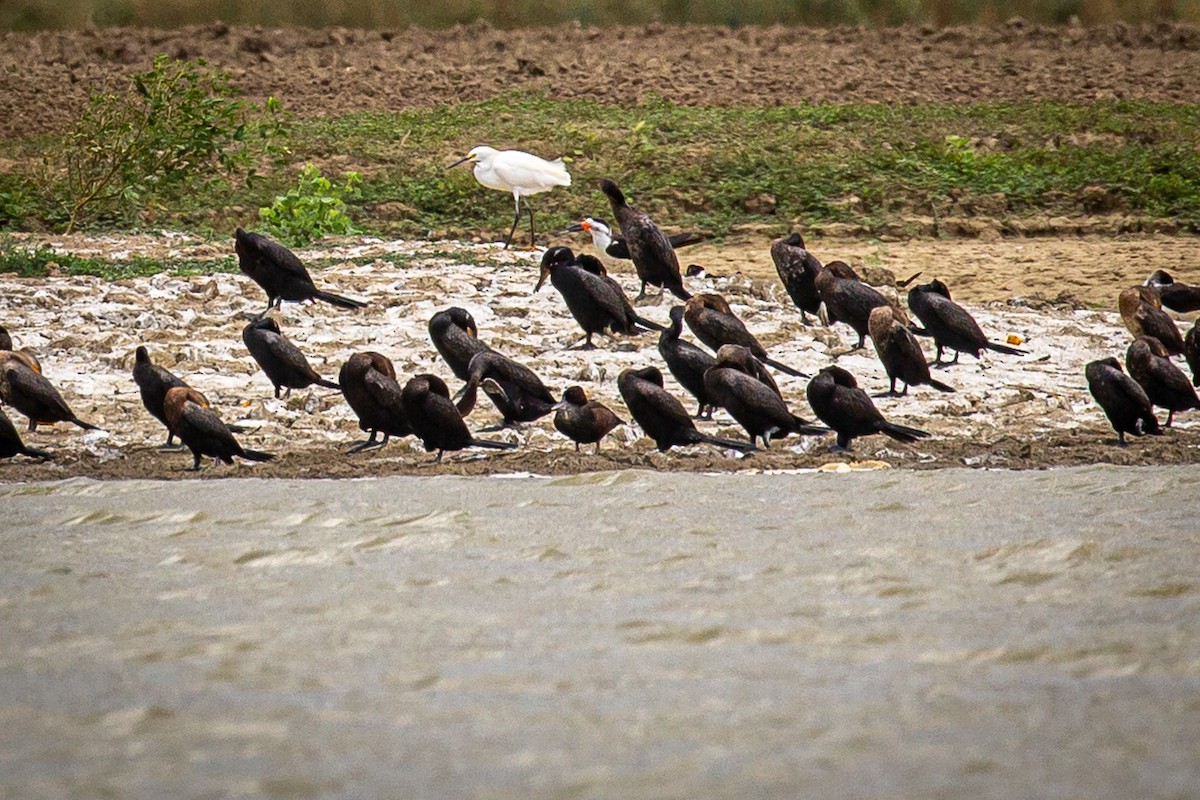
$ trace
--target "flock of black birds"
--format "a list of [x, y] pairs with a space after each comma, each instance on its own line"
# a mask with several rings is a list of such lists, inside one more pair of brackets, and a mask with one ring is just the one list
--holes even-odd
[[[633, 419], [659, 449], [704, 443], [745, 453], [789, 435], [836, 435], [836, 449], [849, 449], [854, 438], [880, 433], [902, 442], [915, 442], [929, 433], [887, 421], [850, 372], [833, 364], [812, 377], [773, 358], [718, 293], [690, 294], [685, 287], [675, 249], [702, 239], [690, 233], [667, 237], [648, 215], [631, 208], [616, 183], [604, 179], [599, 187], [609, 201], [622, 237], [610, 237], [606, 223], [594, 220], [593, 240], [610, 257], [629, 257], [641, 282], [640, 300], [651, 285], [685, 302], [671, 308], [666, 327], [641, 316], [599, 258], [558, 246], [545, 250], [535, 292], [549, 280], [584, 333], [581, 349], [592, 349], [595, 334], [659, 331], [658, 351], [668, 370], [698, 404], [695, 416], [664, 388], [663, 372], [655, 365], [620, 372], [618, 390]], [[554, 412], [554, 427], [577, 444], [596, 444], [624, 421], [578, 386], [570, 386], [558, 400], [532, 370], [483, 343], [471, 314], [456, 306], [437, 312], [427, 325], [434, 347], [463, 387], [453, 398], [443, 378], [420, 373], [401, 385], [391, 361], [376, 351], [354, 353], [341, 367], [336, 382], [319, 375], [268, 314], [283, 302], [322, 301], [343, 309], [361, 309], [367, 304], [318, 289], [296, 255], [272, 239], [237, 228], [234, 246], [241, 270], [267, 292], [268, 307], [243, 329], [244, 344], [273, 386], [276, 399], [312, 385], [340, 390], [368, 438], [350, 448], [350, 454], [385, 445], [393, 437], [416, 436], [440, 461], [444, 452], [473, 447], [512, 449], [515, 443], [477, 438], [465, 424], [482, 389], [502, 416], [501, 428], [534, 421]], [[810, 314], [851, 327], [858, 335], [857, 350], [869, 336], [891, 382], [886, 396], [905, 395], [913, 385], [951, 393], [955, 389], [932, 376], [931, 367], [952, 367], [964, 351], [978, 358], [984, 349], [1017, 356], [1026, 351], [989, 340], [971, 315], [952, 299], [947, 285], [937, 280], [908, 288], [908, 311], [866, 283], [843, 261], [821, 264], [795, 232], [772, 243], [771, 254], [786, 291], [808, 325]], [[1161, 434], [1153, 407], [1168, 409], [1167, 428], [1176, 412], [1200, 407], [1200, 322], [1183, 337], [1163, 306], [1181, 313], [1200, 310], [1200, 288], [1186, 286], [1157, 270], [1145, 284], [1120, 293], [1121, 318], [1135, 337], [1126, 354], [1127, 375], [1115, 357], [1094, 361], [1085, 367], [1089, 389], [1125, 445], [1125, 435]], [[206, 455], [230, 464], [234, 457], [268, 462], [274, 455], [243, 448], [233, 435], [244, 431], [223, 422], [204, 395], [152, 360], [145, 346], [137, 347], [133, 374], [146, 410], [167, 428], [166, 449], [177, 439], [192, 452], [194, 471]], [[0, 327], [0, 400], [29, 419], [29, 431], [58, 421], [94, 429], [74, 414], [31, 353], [15, 349], [7, 331]], [[806, 399], [819, 423], [793, 414], [767, 367], [808, 380]], [[23, 454], [47, 460], [51, 454], [24, 444], [9, 418], [0, 409], [0, 458]], [[695, 420], [711, 419], [716, 408], [724, 409], [746, 432], [748, 441], [717, 437], [699, 430]], [[932, 365], [927, 362], [916, 336], [931, 337], [937, 350]], [[1182, 354], [1193, 372], [1191, 382], [1170, 358]], [[712, 353], [681, 338], [684, 324]], [[945, 350], [954, 350], [953, 361], [942, 361]], [[904, 288], [919, 276], [896, 283]]]

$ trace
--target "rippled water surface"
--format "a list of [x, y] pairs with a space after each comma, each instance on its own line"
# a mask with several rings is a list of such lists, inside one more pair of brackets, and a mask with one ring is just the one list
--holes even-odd
[[551, 479], [400, 478], [357, 481], [68, 482], [0, 488], [0, 797], [831, 797], [1200, 797], [1200, 470], [1096, 468], [1045, 472], [938, 471], [708, 477], [634, 472]]

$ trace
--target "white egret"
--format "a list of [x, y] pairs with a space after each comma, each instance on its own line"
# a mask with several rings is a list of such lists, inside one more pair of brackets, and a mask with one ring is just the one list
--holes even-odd
[[[481, 185], [494, 190], [512, 192], [515, 204], [515, 212], [513, 224], [505, 243], [505, 249], [510, 245], [521, 215], [520, 201], [522, 197], [547, 191], [556, 186], [571, 186], [571, 178], [561, 158], [549, 161], [529, 153], [517, 150], [499, 150], [482, 144], [471, 149], [466, 156], [447, 167], [452, 168], [467, 161], [474, 164], [473, 175]], [[527, 203], [531, 229], [531, 248], [534, 244], [534, 231], [533, 214]]]

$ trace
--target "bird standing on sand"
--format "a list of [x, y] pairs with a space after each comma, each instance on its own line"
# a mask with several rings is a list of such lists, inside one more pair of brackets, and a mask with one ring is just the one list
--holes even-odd
[[1124, 373], [1118, 359], [1111, 357], [1088, 363], [1085, 368], [1085, 375], [1090, 393], [1104, 412], [1118, 436], [1118, 445], [1126, 447], [1125, 433], [1140, 436], [1145, 434], [1162, 435], [1162, 431], [1154, 414], [1151, 402], [1146, 392], [1138, 382]]
[[[339, 370], [339, 383], [345, 399], [357, 416], [361, 430], [369, 433], [369, 438], [351, 447], [347, 452], [351, 454], [386, 445], [391, 436], [404, 437], [413, 433], [403, 408], [401, 397], [402, 390], [396, 380], [396, 374], [392, 362], [381, 354], [373, 351], [354, 353]], [[382, 442], [376, 441], [379, 433], [383, 434]]]
[[464, 416], [469, 415], [474, 408], [477, 398], [477, 391], [481, 388], [502, 415], [503, 421], [500, 427], [515, 427], [517, 423], [534, 421], [550, 413], [556, 402], [553, 396], [537, 375], [527, 367], [504, 355], [494, 351], [477, 353], [471, 360], [467, 383], [461, 391], [462, 397], [458, 405], [458, 411]]
[[669, 239], [645, 212], [636, 211], [629, 206], [624, 195], [616, 183], [608, 179], [603, 179], [599, 187], [609, 200], [614, 214], [641, 282], [641, 290], [635, 301], [645, 297], [646, 284], [650, 284], [672, 292], [675, 296], [683, 300], [689, 299], [692, 295], [684, 289], [678, 260]]
[[658, 350], [672, 374], [682, 387], [695, 397], [699, 404], [695, 418], [711, 418], [714, 408], [708, 397], [704, 382], [704, 376], [707, 370], [716, 364], [715, 358], [706, 351], [687, 341], [681, 339], [685, 309], [684, 306], [674, 306], [670, 311], [671, 326], [659, 336]]
[[190, 388], [186, 382], [163, 367], [153, 363], [145, 346], [137, 346], [135, 353], [135, 364], [131, 373], [138, 387], [143, 404], [147, 411], [168, 429], [168, 437], [161, 449], [172, 449], [176, 446], [173, 443], [175, 435], [168, 425], [164, 407], [166, 393], [173, 388]]
[[618, 389], [631, 414], [646, 436], [654, 439], [658, 449], [664, 452], [672, 447], [704, 443], [745, 453], [755, 449], [753, 444], [708, 435], [700, 432], [680, 402], [663, 388], [663, 374], [655, 367], [647, 367], [638, 370], [628, 369], [621, 372], [618, 378]]
[[0, 365], [0, 399], [29, 418], [28, 430], [33, 433], [39, 424], [53, 424], [57, 422], [69, 422], [83, 429], [96, 430], [96, 426], [81, 420], [71, 410], [61, 395], [49, 380], [31, 367], [27, 361], [19, 358], [23, 354], [13, 351], [6, 351], [7, 358]]
[[957, 364], [960, 352], [966, 352], [978, 359], [984, 349], [1011, 355], [1025, 355], [1026, 351], [1010, 346], [989, 341], [971, 314], [952, 300], [947, 285], [936, 279], [929, 283], [915, 286], [908, 292], [908, 304], [911, 311], [924, 324], [924, 329], [912, 329], [919, 335], [928, 335], [934, 338], [936, 349], [935, 365], [942, 364], [943, 349], [947, 348], [955, 350], [954, 359], [947, 364]]
[[285, 398], [290, 396], [292, 389], [303, 389], [314, 384], [333, 389], [340, 389], [339, 384], [322, 377], [312, 368], [303, 353], [283, 335], [276, 321], [268, 317], [263, 317], [252, 322], [243, 329], [242, 338], [246, 347], [273, 385], [275, 398], [279, 399], [281, 388], [286, 388]]
[[[955, 392], [953, 388], [933, 378], [921, 347], [909, 329], [897, 319], [892, 307], [888, 305], [873, 308], [868, 320], [868, 330], [874, 344], [876, 352], [885, 369], [890, 381], [889, 389], [885, 396], [907, 396], [909, 386], [928, 385], [941, 392]], [[896, 380], [904, 381], [904, 392], [896, 393]]]
[[805, 378], [809, 376], [770, 357], [763, 346], [734, 313], [723, 296], [712, 293], [703, 293], [692, 297], [687, 301], [683, 317], [689, 328], [699, 340], [715, 351], [725, 344], [737, 344], [748, 348], [756, 358], [780, 371], [793, 376]]
[[842, 322], [852, 327], [859, 337], [858, 341], [852, 349], [860, 349], [864, 347], [867, 333], [869, 316], [874, 309], [880, 306], [891, 306], [890, 301], [877, 290], [862, 281], [849, 265], [841, 261], [835, 261], [826, 265], [815, 274], [814, 283], [821, 301], [825, 306], [830, 323]]
[[795, 232], [788, 236], [773, 241], [770, 248], [770, 253], [778, 274], [788, 294], [801, 313], [801, 324], [808, 325], [807, 313], [817, 314], [821, 303], [821, 298], [817, 290], [815, 281], [817, 276], [823, 268], [821, 262], [806, 248], [801, 233]]
[[320, 300], [342, 308], [355, 309], [366, 307], [366, 303], [316, 289], [307, 269], [293, 252], [279, 243], [263, 235], [247, 232], [239, 226], [235, 232], [235, 247], [241, 271], [262, 287], [268, 296], [268, 306], [259, 316], [264, 316], [274, 307], [281, 306], [282, 301], [299, 302]]
[[163, 404], [169, 427], [192, 453], [194, 458], [193, 466], [187, 471], [199, 471], [202, 456], [211, 456], [227, 464], [232, 464], [234, 455], [252, 461], [272, 461], [276, 456], [264, 452], [243, 449], [217, 414], [209, 406], [205, 397], [195, 389], [176, 387], [168, 390]]
[[[510, 246], [521, 216], [521, 198], [550, 190], [556, 186], [571, 186], [571, 177], [561, 158], [550, 161], [520, 150], [498, 150], [489, 146], [481, 145], [473, 148], [462, 158], [447, 167], [449, 169], [465, 162], [473, 163], [473, 175], [480, 184], [494, 190], [511, 192], [515, 205], [513, 224], [504, 245], [506, 249]], [[535, 247], [533, 213], [527, 202], [531, 234], [530, 247]]]
[[1126, 357], [1126, 366], [1130, 375], [1142, 386], [1153, 405], [1168, 409], [1169, 413], [1164, 427], [1171, 427], [1175, 412], [1200, 408], [1200, 398], [1186, 375], [1171, 361], [1165, 348], [1155, 337], [1141, 336], [1128, 346]]
[[564, 392], [562, 401], [554, 406], [556, 413], [553, 421], [556, 429], [575, 442], [575, 448], [578, 453], [581, 444], [595, 444], [597, 454], [600, 449], [600, 441], [616, 427], [625, 423], [606, 406], [598, 401], [588, 399], [586, 392], [579, 386], [571, 386]]
[[1128, 287], [1118, 294], [1118, 309], [1123, 322], [1134, 337], [1152, 337], [1158, 340], [1170, 355], [1179, 355], [1184, 353], [1184, 343], [1183, 338], [1172, 318], [1161, 307], [1161, 297], [1157, 290], [1148, 286]]
[[898, 441], [909, 443], [928, 436], [927, 432], [913, 428], [888, 422], [877, 409], [868, 394], [859, 388], [853, 375], [843, 368], [835, 366], [824, 367], [809, 383], [806, 390], [807, 400], [815, 415], [837, 433], [836, 450], [848, 451], [853, 438], [878, 433], [882, 433]]
[[769, 448], [771, 437], [782, 438], [791, 433], [821, 435], [829, 431], [791, 413], [774, 383], [766, 384], [756, 376], [762, 374], [763, 369], [745, 348], [735, 345], [725, 345], [717, 353], [717, 364], [705, 373], [705, 384], [709, 397], [714, 404], [726, 410], [746, 431], [753, 446], [760, 437], [764, 448]]
[[436, 461], [441, 462], [445, 450], [455, 451], [470, 447], [481, 447], [493, 449], [516, 449], [515, 443], [476, 439], [472, 436], [458, 410], [450, 399], [448, 387], [439, 377], [429, 374], [420, 374], [411, 379], [403, 388], [401, 398], [404, 410], [415, 435], [420, 438], [426, 451], [438, 450]]
[[1200, 287], [1177, 282], [1169, 273], [1160, 269], [1151, 273], [1144, 285], [1156, 289], [1159, 294], [1161, 304], [1178, 313], [1187, 313], [1200, 310]]

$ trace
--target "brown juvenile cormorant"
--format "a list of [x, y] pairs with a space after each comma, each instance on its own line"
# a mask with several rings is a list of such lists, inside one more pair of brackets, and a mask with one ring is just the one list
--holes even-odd
[[321, 377], [310, 365], [303, 353], [283, 335], [276, 321], [267, 316], [251, 322], [243, 329], [242, 338], [248, 350], [273, 385], [275, 398], [279, 399], [281, 388], [286, 388], [285, 398], [290, 397], [292, 389], [303, 389], [314, 384], [333, 389], [340, 389], [339, 384]]
[[353, 309], [365, 307], [366, 303], [316, 289], [309, 273], [295, 254], [279, 243], [263, 235], [247, 232], [239, 226], [235, 232], [235, 247], [241, 271], [263, 288], [268, 297], [268, 306], [259, 316], [264, 316], [273, 307], [281, 305], [282, 301], [300, 302], [320, 300], [342, 308]]
[[694, 423], [680, 402], [663, 388], [663, 376], [656, 367], [648, 367], [637, 370], [627, 369], [622, 371], [618, 378], [618, 389], [631, 414], [646, 435], [654, 440], [658, 449], [664, 452], [674, 446], [682, 446], [705, 443], [749, 453], [754, 448], [752, 444], [708, 435], [697, 430]]
[[181, 387], [173, 387], [165, 394], [164, 407], [169, 427], [193, 454], [194, 462], [189, 471], [199, 471], [202, 456], [210, 456], [231, 465], [234, 456], [258, 462], [274, 460], [274, 455], [258, 451], [243, 449], [233, 436], [226, 425], [210, 407], [202, 394], [193, 389]]
[[[359, 420], [359, 428], [370, 435], [368, 439], [353, 446], [347, 452], [352, 454], [367, 449], [386, 445], [391, 436], [404, 437], [413, 432], [405, 414], [401, 399], [402, 390], [396, 380], [396, 374], [392, 362], [381, 354], [371, 351], [352, 354], [339, 371], [339, 383], [344, 396]], [[383, 441], [377, 441], [378, 433], [383, 433]]]
[[6, 414], [0, 408], [0, 458], [11, 458], [20, 454], [43, 460], [53, 459], [53, 455], [45, 451], [29, 447], [24, 444], [14, 426]]
[[13, 342], [7, 329], [2, 325], [0, 325], [0, 351], [9, 351], [13, 350]]
[[1192, 375], [1193, 386], [1200, 387], [1200, 318], [1198, 318], [1185, 336], [1184, 343], [1184, 356]]
[[481, 388], [504, 417], [501, 427], [507, 427], [522, 422], [532, 422], [551, 412], [557, 400], [533, 371], [508, 357], [496, 352], [483, 352], [474, 356], [470, 362], [467, 382], [457, 409], [465, 416], [470, 414], [476, 402], [477, 390]]
[[641, 282], [641, 290], [636, 300], [644, 297], [647, 283], [670, 291], [678, 298], [685, 300], [692, 297], [683, 286], [679, 263], [669, 239], [645, 213], [636, 211], [630, 207], [616, 183], [608, 179], [600, 181], [600, 189], [607, 196]]
[[840, 367], [830, 366], [821, 369], [818, 375], [809, 382], [806, 392], [808, 402], [817, 417], [837, 433], [837, 449], [848, 450], [853, 438], [878, 433], [882, 433], [898, 441], [909, 443], [928, 436], [928, 432], [886, 421], [865, 391], [861, 390], [852, 374]]
[[81, 420], [72, 412], [59, 392], [45, 377], [21, 360], [10, 356], [0, 367], [0, 399], [29, 418], [28, 431], [35, 431], [38, 424], [52, 424], [58, 422], [70, 422], [84, 429], [95, 430], [96, 426]]
[[1118, 307], [1123, 323], [1135, 338], [1143, 336], [1152, 337], [1158, 340], [1170, 355], [1181, 355], [1184, 351], [1183, 338], [1172, 318], [1160, 308], [1161, 299], [1156, 290], [1145, 286], [1129, 287], [1119, 293]]
[[[890, 380], [890, 385], [886, 396], [906, 396], [910, 385], [928, 385], [941, 392], [955, 392], [953, 388], [933, 378], [921, 347], [909, 329], [896, 319], [893, 308], [889, 305], [876, 307], [871, 313], [869, 319], [869, 331], [877, 353]], [[896, 393], [897, 379], [905, 384], [903, 392]]]
[[[790, 412], [776, 388], [743, 371], [747, 366], [756, 373], [755, 364], [747, 362], [742, 356], [750, 354], [743, 347], [740, 352], [732, 350], [735, 346], [725, 345], [717, 353], [717, 364], [706, 372], [705, 385], [709, 397], [716, 406], [724, 408], [746, 431], [753, 446], [760, 436], [764, 447], [769, 449], [771, 437], [782, 438], [791, 433], [819, 435], [829, 432], [826, 428], [818, 426]], [[752, 355], [749, 362], [755, 362]]]
[[562, 401], [555, 406], [554, 426], [557, 430], [575, 442], [575, 448], [578, 453], [581, 444], [596, 444], [596, 453], [600, 452], [600, 440], [616, 427], [625, 423], [600, 401], [590, 400], [580, 386], [571, 386], [564, 392]]
[[440, 462], [445, 451], [455, 451], [470, 447], [481, 447], [495, 449], [514, 449], [517, 445], [513, 443], [477, 439], [472, 436], [458, 410], [450, 399], [448, 387], [439, 377], [429, 374], [419, 374], [407, 382], [402, 391], [401, 396], [404, 411], [415, 435], [421, 440], [426, 451], [438, 450], [436, 461]]
[[715, 351], [725, 344], [738, 344], [746, 347], [761, 361], [789, 375], [807, 378], [806, 374], [779, 362], [767, 355], [765, 348], [746, 328], [744, 324], [732, 311], [727, 301], [721, 295], [705, 293], [693, 296], [685, 306], [684, 318], [690, 329], [698, 339]]
[[658, 350], [671, 373], [684, 389], [694, 396], [699, 404], [695, 418], [711, 418], [713, 409], [704, 386], [704, 374], [708, 369], [716, 364], [715, 358], [706, 351], [680, 338], [682, 330], [685, 310], [683, 306], [674, 306], [670, 311], [671, 325], [659, 337]]
[[175, 435], [168, 425], [164, 407], [166, 392], [172, 388], [190, 388], [186, 382], [166, 369], [151, 362], [146, 346], [138, 346], [135, 352], [135, 364], [132, 371], [133, 377], [138, 387], [143, 404], [147, 411], [168, 429], [168, 437], [162, 448], [172, 448]]
[[36, 372], [41, 373], [42, 369], [40, 363], [35, 355], [28, 350], [16, 350], [10, 334], [5, 327], [0, 326], [0, 370], [9, 358], [15, 358], [28, 366]]
[[469, 380], [469, 366], [471, 358], [478, 353], [491, 351], [490, 347], [482, 342], [478, 337], [478, 328], [472, 315], [466, 310], [460, 307], [452, 307], [435, 313], [427, 325], [430, 338], [438, 352], [458, 379], [464, 381]]
[[864, 345], [868, 327], [869, 315], [874, 308], [890, 304], [889, 300], [877, 290], [860, 280], [852, 268], [844, 262], [834, 261], [824, 266], [817, 274], [814, 281], [820, 300], [824, 303], [830, 324], [841, 322], [850, 326], [860, 336], [853, 349], [861, 349]]
[[789, 296], [801, 312], [801, 324], [808, 325], [807, 313], [817, 314], [821, 303], [821, 298], [816, 287], [816, 277], [822, 269], [821, 262], [806, 249], [801, 233], [795, 232], [788, 236], [771, 242], [770, 253], [778, 274]]
[[599, 261], [591, 257], [593, 269], [598, 268], [600, 272], [594, 272], [581, 265], [572, 251], [565, 247], [551, 247], [544, 253], [541, 262], [541, 273], [534, 290], [539, 291], [547, 276], [563, 298], [570, 312], [585, 333], [585, 341], [581, 349], [595, 349], [591, 336], [608, 330], [628, 334], [637, 332], [638, 323], [649, 329], [662, 330], [662, 327], [636, 314], [618, 285], [608, 277]]
[[1142, 386], [1153, 405], [1168, 409], [1169, 413], [1164, 427], [1172, 426], [1174, 412], [1200, 408], [1200, 398], [1186, 375], [1170, 359], [1162, 343], [1153, 337], [1141, 336], [1128, 347], [1126, 355], [1126, 367], [1130, 375]]
[[[614, 259], [631, 260], [630, 250], [624, 239], [619, 237], [613, 238], [611, 226], [603, 219], [589, 217], [568, 227], [566, 232], [586, 232], [591, 235], [593, 246], [599, 251]], [[706, 236], [691, 232], [668, 235], [668, 240], [674, 250], [704, 241]]]
[[913, 313], [924, 324], [924, 329], [912, 328], [916, 334], [933, 336], [936, 347], [936, 356], [934, 364], [942, 364], [942, 355], [945, 347], [955, 351], [954, 359], [948, 364], [957, 364], [960, 352], [966, 352], [979, 359], [983, 349], [1011, 355], [1024, 355], [1027, 351], [988, 340], [973, 317], [963, 308], [951, 300], [949, 290], [942, 281], [935, 279], [929, 283], [915, 286], [908, 292], [908, 304]]
[[1164, 270], [1154, 270], [1144, 284], [1158, 291], [1161, 304], [1178, 313], [1187, 313], [1200, 310], [1200, 287], [1177, 282], [1171, 275]]
[[1144, 434], [1161, 435], [1162, 431], [1153, 412], [1151, 401], [1140, 384], [1124, 373], [1118, 359], [1111, 357], [1090, 362], [1084, 370], [1090, 392], [1107, 417], [1118, 436], [1119, 446], [1126, 446], [1125, 433], [1140, 436]]

